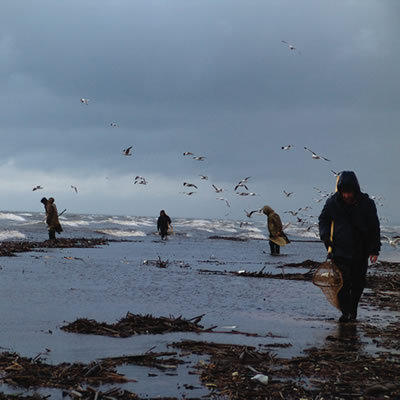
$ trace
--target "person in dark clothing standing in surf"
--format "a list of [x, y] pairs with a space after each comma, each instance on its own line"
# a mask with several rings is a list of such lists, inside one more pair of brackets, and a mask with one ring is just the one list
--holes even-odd
[[160, 210], [160, 215], [157, 221], [157, 228], [162, 240], [167, 239], [168, 229], [171, 223], [171, 221], [170, 217], [166, 214], [164, 210]]
[[[337, 184], [337, 192], [328, 199], [319, 217], [319, 227], [320, 237], [327, 249], [332, 245], [332, 259], [341, 271], [343, 279], [343, 286], [338, 294], [339, 305], [342, 312], [339, 322], [356, 321], [358, 304], [365, 286], [369, 257], [370, 263], [376, 263], [378, 258], [381, 245], [380, 238], [380, 226], [374, 201], [366, 194], [361, 192], [358, 180], [354, 172], [350, 171], [345, 171], [340, 174]], [[331, 227], [333, 221], [333, 236], [331, 242]]]

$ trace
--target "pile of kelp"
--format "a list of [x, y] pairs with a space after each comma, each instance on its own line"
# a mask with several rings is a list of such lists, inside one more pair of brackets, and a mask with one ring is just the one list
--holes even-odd
[[110, 241], [106, 239], [100, 238], [84, 239], [86, 238], [64, 238], [66, 239], [61, 239], [44, 241], [40, 242], [30, 241], [7, 241], [1, 242], [0, 247], [0, 257], [9, 256], [14, 256], [18, 253], [36, 251], [40, 249], [51, 248], [91, 248], [108, 244]]
[[72, 364], [68, 363], [64, 363], [56, 365], [47, 364], [39, 358], [27, 358], [14, 353], [5, 352], [0, 354], [0, 381], [9, 385], [26, 388], [37, 387], [48, 387], [65, 389], [82, 384], [98, 385], [103, 384], [124, 383], [132, 381], [119, 374], [118, 374], [112, 364], [102, 365], [95, 363], [88, 364], [76, 363]]
[[256, 400], [273, 399], [331, 399], [335, 398], [342, 399], [358, 398], [367, 399], [386, 398], [391, 399], [400, 397], [400, 385], [398, 378], [400, 371], [399, 357], [374, 357], [361, 353], [356, 337], [347, 332], [343, 336], [327, 338], [325, 347], [306, 349], [305, 356], [295, 357], [290, 359], [280, 358], [269, 352], [261, 352], [250, 346], [191, 341], [184, 341], [171, 345], [196, 354], [209, 356], [208, 361], [202, 360], [195, 367], [203, 384], [225, 398], [232, 399], [252, 399]]
[[91, 334], [125, 338], [136, 335], [145, 334], [163, 334], [171, 332], [199, 332], [203, 331], [203, 326], [199, 325], [200, 320], [202, 319], [203, 315], [198, 316], [188, 320], [181, 317], [155, 317], [151, 315], [147, 315], [133, 314], [128, 312], [125, 317], [121, 319], [116, 323], [110, 324], [103, 322], [98, 322], [92, 319], [81, 318], [71, 323], [61, 327], [61, 329], [67, 332], [86, 334]]

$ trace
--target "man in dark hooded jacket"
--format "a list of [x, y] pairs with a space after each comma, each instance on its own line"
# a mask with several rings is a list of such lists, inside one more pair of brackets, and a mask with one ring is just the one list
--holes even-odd
[[166, 214], [164, 210], [160, 210], [160, 215], [157, 221], [157, 228], [160, 234], [162, 240], [163, 239], [167, 239], [167, 235], [168, 229], [171, 223], [171, 221], [170, 217]]
[[[326, 247], [332, 246], [332, 259], [342, 272], [343, 280], [343, 286], [338, 295], [339, 303], [342, 315], [338, 321], [345, 322], [356, 320], [358, 303], [364, 289], [368, 264], [368, 257], [373, 264], [377, 261], [381, 245], [380, 240], [380, 226], [374, 201], [367, 194], [362, 193], [355, 173], [351, 171], [343, 171], [338, 179], [337, 186], [337, 192], [328, 199], [319, 217], [319, 227], [320, 237]], [[332, 242], [331, 239], [331, 226], [333, 220], [334, 225]]]

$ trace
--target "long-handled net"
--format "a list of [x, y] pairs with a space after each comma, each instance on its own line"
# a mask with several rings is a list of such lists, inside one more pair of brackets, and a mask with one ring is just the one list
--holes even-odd
[[331, 260], [328, 260], [322, 263], [314, 274], [312, 282], [321, 289], [324, 294], [329, 302], [336, 308], [340, 309], [338, 298], [338, 294], [341, 289], [343, 285], [343, 281], [342, 274], [339, 269]]

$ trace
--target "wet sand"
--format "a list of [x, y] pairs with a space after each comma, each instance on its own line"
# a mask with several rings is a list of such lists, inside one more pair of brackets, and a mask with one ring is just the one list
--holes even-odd
[[[177, 351], [169, 346], [182, 340], [191, 340], [254, 347], [253, 352], [273, 352], [279, 359], [288, 360], [304, 356], [310, 348], [325, 349], [330, 345], [343, 342], [343, 329], [337, 322], [339, 312], [330, 306], [319, 289], [308, 280], [285, 280], [285, 274], [304, 274], [310, 271], [310, 264], [287, 266], [309, 259], [319, 262], [324, 260], [324, 249], [320, 243], [293, 243], [285, 248], [281, 257], [272, 257], [267, 254], [268, 242], [262, 240], [234, 241], [209, 239], [200, 244], [194, 238], [174, 237], [165, 244], [152, 236], [136, 242], [111, 242], [107, 245], [94, 248], [35, 248], [31, 252], [18, 253], [17, 257], [0, 257], [1, 273], [0, 287], [3, 297], [0, 307], [3, 322], [0, 332], [0, 344], [4, 351], [14, 352], [31, 359], [42, 352], [43, 361], [55, 365], [65, 362], [89, 364], [97, 360], [109, 357], [141, 355], [150, 349], [154, 352]], [[215, 393], [214, 398], [224, 398], [223, 389], [227, 384], [226, 370], [204, 379], [204, 369], [195, 366], [200, 359], [209, 366], [210, 353], [196, 354], [187, 349], [178, 353], [185, 364], [179, 364], [173, 371], [132, 364], [117, 365], [116, 370], [132, 382], [116, 385], [143, 398], [156, 397], [194, 398]], [[381, 286], [367, 289], [360, 308], [360, 323], [346, 336], [356, 338], [357, 346], [351, 352], [385, 359], [398, 359], [398, 351], [390, 337], [380, 338], [385, 325], [395, 336], [399, 309], [397, 286], [389, 288], [389, 293], [385, 294], [385, 280]], [[202, 332], [173, 332], [160, 335], [147, 334], [121, 338], [65, 332], [61, 327], [82, 317], [112, 324], [125, 316], [127, 312], [167, 317], [171, 315], [188, 319], [204, 314], [201, 324], [224, 333]], [[249, 389], [263, 397], [279, 395], [279, 390], [250, 381], [252, 370], [238, 370], [240, 379], [235, 381], [237, 395], [230, 394], [231, 398], [246, 398]], [[309, 384], [310, 370], [300, 368], [305, 382], [298, 387], [305, 399], [317, 394], [318, 386]], [[280, 280], [231, 274], [241, 270], [257, 273], [262, 269], [265, 274], [282, 275]], [[379, 396], [396, 394], [397, 388], [373, 388], [363, 394], [364, 398], [379, 398], [373, 391], [380, 390]], [[382, 268], [372, 268], [370, 273], [398, 274], [398, 264]], [[34, 390], [2, 384], [2, 391], [29, 394]], [[62, 390], [43, 388], [38, 391], [55, 399], [62, 398]], [[278, 373], [274, 379], [274, 366], [269, 365], [266, 372], [272, 380], [282, 380]], [[282, 390], [286, 398], [300, 398], [288, 387]], [[369, 381], [363, 377], [366, 390], [384, 379]], [[158, 268], [154, 261], [168, 261], [166, 268]], [[232, 334], [231, 330], [257, 335]], [[325, 355], [325, 361], [332, 362], [332, 355]], [[203, 273], [205, 269], [223, 274]], [[225, 386], [219, 387], [220, 380]]]

